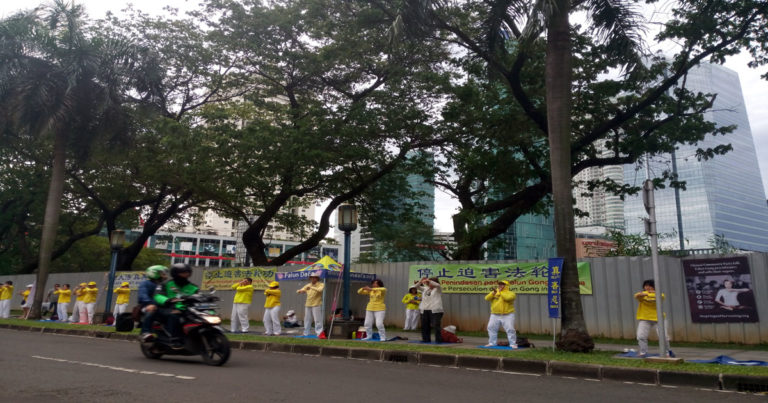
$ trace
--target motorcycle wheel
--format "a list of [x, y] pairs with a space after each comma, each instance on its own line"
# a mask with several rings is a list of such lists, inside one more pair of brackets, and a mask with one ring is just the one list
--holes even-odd
[[152, 359], [157, 359], [161, 358], [163, 354], [162, 353], [158, 353], [154, 351], [153, 350], [154, 343], [140, 343], [141, 349], [142, 352], [145, 357]]
[[213, 332], [207, 332], [202, 335], [204, 339], [203, 350], [201, 353], [203, 359], [206, 364], [214, 366], [221, 366], [228, 361], [230, 354], [230, 345], [228, 340], [225, 335], [217, 331]]

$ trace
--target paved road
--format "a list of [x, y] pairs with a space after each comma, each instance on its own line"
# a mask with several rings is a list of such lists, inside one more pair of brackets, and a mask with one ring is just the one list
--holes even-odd
[[248, 400], [262, 402], [436, 402], [520, 401], [524, 402], [595, 401], [647, 402], [652, 400], [708, 402], [765, 401], [765, 397], [727, 392], [708, 391], [689, 388], [669, 388], [603, 381], [596, 381], [425, 366], [252, 351], [234, 350], [229, 363], [222, 367], [208, 367], [197, 357], [155, 360], [144, 359], [135, 342], [96, 339], [0, 329], [0, 402], [139, 402], [211, 402]]

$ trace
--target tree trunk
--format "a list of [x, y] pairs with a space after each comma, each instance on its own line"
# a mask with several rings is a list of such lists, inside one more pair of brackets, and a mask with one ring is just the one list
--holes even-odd
[[62, 133], [56, 133], [54, 143], [53, 159], [51, 171], [51, 179], [47, 199], [41, 237], [38, 268], [34, 300], [29, 315], [29, 319], [41, 319], [41, 306], [44, 298], [51, 260], [57, 232], [61, 209], [61, 202], [64, 187], [66, 150], [66, 135]]
[[546, 93], [547, 117], [554, 210], [556, 246], [559, 255], [565, 259], [562, 270], [561, 296], [562, 306], [561, 330], [557, 343], [558, 349], [574, 352], [588, 352], [594, 349], [594, 344], [586, 329], [580, 297], [578, 275], [576, 264], [575, 237], [572, 191], [570, 131], [571, 97], [571, 51], [570, 30], [568, 18], [570, 10], [569, 0], [557, 0], [553, 14], [548, 21], [546, 67]]

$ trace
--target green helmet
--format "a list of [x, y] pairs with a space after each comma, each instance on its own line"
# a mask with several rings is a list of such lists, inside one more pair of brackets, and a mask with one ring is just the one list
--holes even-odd
[[168, 273], [168, 268], [164, 266], [160, 265], [154, 265], [146, 269], [146, 277], [152, 280], [156, 280], [162, 278], [163, 275]]

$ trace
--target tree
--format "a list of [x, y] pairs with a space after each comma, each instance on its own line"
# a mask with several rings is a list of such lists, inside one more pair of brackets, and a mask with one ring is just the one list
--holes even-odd
[[[0, 21], [0, 103], [5, 112], [0, 122], [4, 135], [24, 137], [44, 137], [52, 139], [50, 179], [40, 242], [37, 281], [38, 288], [44, 289], [47, 279], [59, 222], [68, 153], [81, 158], [87, 155], [90, 139], [97, 133], [110, 133], [115, 140], [124, 132], [120, 93], [129, 85], [134, 60], [131, 48], [124, 42], [92, 35], [84, 24], [82, 7], [57, 0], [49, 7], [40, 7], [32, 11], [18, 14]], [[35, 298], [30, 314], [31, 318], [39, 318], [43, 294], [39, 293]], [[143, 89], [134, 85], [135, 90]]]
[[[766, 39], [763, 28], [767, 4], [755, 1], [736, 3], [717, 1], [695, 2], [681, 1], [671, 20], [665, 24], [657, 40], [673, 40], [680, 44], [680, 51], [669, 59], [641, 54], [636, 14], [628, 3], [595, 1], [576, 3], [560, 0], [548, 3], [493, 1], [455, 3], [440, 1], [405, 0], [397, 12], [393, 11], [393, 32], [406, 30], [416, 39], [449, 43], [485, 63], [490, 76], [497, 79], [507, 88], [526, 115], [548, 139], [551, 183], [537, 182], [553, 193], [558, 253], [566, 258], [563, 273], [563, 317], [558, 347], [571, 351], [590, 351], [593, 345], [584, 325], [580, 304], [575, 258], [571, 180], [571, 176], [590, 166], [633, 163], [645, 152], [652, 154], [669, 152], [680, 141], [695, 143], [703, 138], [707, 124], [701, 114], [711, 106], [712, 97], [686, 92], [683, 84], [675, 88], [689, 69], [705, 59], [722, 62], [725, 57], [746, 48], [753, 54], [755, 66], [767, 63], [764, 53]], [[545, 73], [546, 103], [535, 102], [524, 80], [527, 64], [536, 56], [532, 51], [542, 40], [547, 50]], [[572, 80], [580, 78], [572, 57], [580, 52], [591, 57], [589, 63], [602, 65], [602, 74], [622, 72], [618, 79], [587, 81], [583, 87]], [[670, 136], [670, 128], [691, 123], [698, 127], [696, 135], [684, 139]], [[570, 26], [568, 18], [571, 11], [587, 11], [587, 28]], [[587, 40], [587, 34], [599, 39], [595, 45], [586, 49], [573, 47]], [[587, 114], [572, 113], [572, 102], [590, 101], [583, 109]], [[728, 146], [700, 152], [703, 158], [727, 151]], [[597, 151], [601, 141], [614, 154], [604, 158]], [[606, 181], [601, 184], [619, 191], [637, 191]], [[709, 134], [725, 134], [729, 128], [716, 128], [710, 124]], [[517, 198], [509, 197], [500, 203], [510, 207]], [[389, 8], [384, 2], [376, 2], [383, 9]]]

